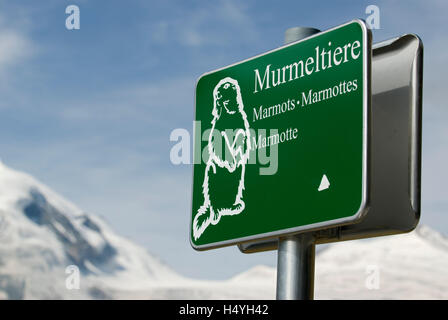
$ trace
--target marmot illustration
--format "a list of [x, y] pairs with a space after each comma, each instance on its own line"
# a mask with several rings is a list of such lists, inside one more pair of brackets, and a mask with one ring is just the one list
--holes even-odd
[[240, 88], [237, 81], [227, 76], [217, 84], [213, 91], [214, 104], [212, 112], [213, 117], [211, 131], [208, 142], [209, 159], [206, 166], [203, 187], [204, 203], [198, 210], [193, 222], [193, 235], [196, 241], [210, 224], [217, 225], [222, 215], [235, 215], [241, 213], [245, 207], [243, 199], [245, 167], [249, 157], [250, 148], [250, 138], [249, 125], [244, 109]]

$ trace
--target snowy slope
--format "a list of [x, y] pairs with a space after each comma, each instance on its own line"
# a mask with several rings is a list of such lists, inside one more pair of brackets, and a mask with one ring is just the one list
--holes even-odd
[[[392, 236], [360, 241], [351, 241], [332, 245], [318, 256], [316, 263], [316, 286], [317, 298], [332, 299], [448, 299], [448, 239], [435, 231], [425, 226], [421, 226], [409, 234]], [[379, 275], [378, 286], [372, 285], [371, 278], [375, 274]]]
[[[415, 231], [408, 234], [377, 238], [366, 240], [350, 241], [332, 244], [318, 253], [316, 258], [315, 299], [448, 299], [448, 239], [437, 232], [425, 226], [419, 226]], [[270, 292], [262, 298], [269, 299], [274, 299], [276, 270], [272, 268], [259, 266], [235, 277], [231, 280], [250, 285], [254, 284], [265, 288], [265, 292]]]
[[[177, 274], [141, 247], [116, 234], [99, 218], [84, 212], [30, 176], [11, 169], [0, 163], [0, 299], [211, 299], [275, 299], [276, 270], [272, 267], [257, 266], [226, 281], [209, 281], [189, 279]], [[329, 245], [316, 256], [315, 298], [323, 299], [448, 299], [448, 239], [430, 228], [423, 226], [409, 234], [357, 241], [350, 241]], [[65, 268], [70, 265], [77, 265], [81, 271], [80, 290], [67, 290]], [[378, 288], [368, 289], [373, 270], [376, 276]]]
[[[13, 170], [0, 163], [0, 297], [17, 299], [26, 298], [110, 298], [109, 291], [117, 285], [120, 289], [125, 283], [127, 289], [150, 287], [154, 282], [175, 281], [181, 278], [144, 249], [117, 235], [99, 218], [85, 213], [28, 175]], [[70, 265], [76, 265], [81, 271], [82, 285], [80, 290], [67, 290], [65, 268]]]
[[[420, 226], [413, 232], [408, 234], [384, 237], [366, 240], [350, 241], [332, 244], [319, 252], [316, 258], [315, 299], [448, 299], [448, 239], [435, 231], [425, 226]], [[132, 293], [131, 298], [182, 299], [275, 299], [276, 268], [264, 266], [257, 266], [247, 271], [242, 273], [226, 281], [199, 281], [179, 282], [168, 287], [164, 285], [145, 291]]]
[[[315, 299], [448, 299], [448, 239], [435, 231], [425, 226], [420, 226], [412, 233], [366, 240], [352, 241], [331, 244], [317, 254], [316, 260]], [[247, 271], [242, 273], [226, 281], [196, 281], [192, 280], [173, 283], [166, 283], [155, 288], [131, 293], [127, 296], [119, 296], [123, 298], [152, 299], [275, 299], [276, 268], [264, 266], [257, 266]]]

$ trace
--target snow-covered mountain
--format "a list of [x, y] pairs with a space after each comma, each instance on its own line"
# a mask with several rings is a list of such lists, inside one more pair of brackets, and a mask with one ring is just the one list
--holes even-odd
[[[316, 257], [315, 286], [315, 299], [448, 299], [448, 239], [437, 232], [425, 226], [420, 226], [413, 232], [407, 234], [355, 241], [350, 241], [332, 244], [319, 251]], [[156, 297], [160, 298], [193, 299], [275, 299], [276, 272], [275, 268], [264, 266], [255, 266], [249, 270], [237, 275], [226, 281], [201, 281], [179, 282], [174, 287], [168, 288], [162, 286], [156, 291], [135, 293], [134, 298]]]
[[[316, 292], [317, 298], [326, 299], [448, 299], [448, 239], [437, 232], [426, 226], [420, 226], [411, 233], [366, 240], [344, 242], [333, 245], [319, 255], [316, 261]], [[377, 275], [379, 279], [374, 279]]]
[[[426, 226], [420, 226], [414, 231], [407, 234], [383, 237], [364, 240], [342, 242], [328, 245], [316, 255], [315, 285], [315, 299], [448, 299], [448, 238]], [[259, 266], [236, 276], [229, 281], [253, 288], [259, 287], [254, 293], [254, 298], [269, 299], [275, 299], [275, 286], [276, 272], [275, 268]]]
[[[151, 287], [155, 282], [175, 281], [182, 278], [148, 253], [145, 249], [114, 233], [100, 218], [85, 213], [27, 174], [17, 172], [0, 163], [0, 297], [16, 299], [53, 298], [75, 299], [80, 298], [108, 298], [115, 288], [123, 287], [128, 290]], [[82, 276], [82, 285], [80, 290], [67, 290], [65, 281], [71, 273], [66, 274], [66, 268], [71, 265], [77, 266]]]
[[[179, 275], [141, 247], [118, 235], [100, 218], [86, 213], [28, 175], [11, 169], [0, 163], [0, 298], [19, 299], [221, 299], [275, 299], [276, 268], [264, 266], [257, 266], [226, 281], [209, 281], [189, 279]], [[412, 233], [366, 240], [351, 241], [329, 245], [319, 252], [316, 259], [315, 298], [323, 299], [448, 299], [448, 239], [428, 227], [420, 226]], [[69, 290], [66, 286], [66, 281], [70, 274], [66, 274], [66, 267], [76, 265], [81, 272], [80, 290]]]

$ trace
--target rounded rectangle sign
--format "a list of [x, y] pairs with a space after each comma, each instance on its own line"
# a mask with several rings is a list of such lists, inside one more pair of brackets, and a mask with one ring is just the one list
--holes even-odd
[[241, 62], [203, 75], [196, 84], [195, 127], [191, 230], [190, 242], [195, 249], [208, 249], [253, 240], [284, 235], [307, 230], [314, 230], [355, 222], [363, 216], [368, 206], [368, 132], [370, 108], [370, 80], [371, 36], [363, 21], [356, 20]]

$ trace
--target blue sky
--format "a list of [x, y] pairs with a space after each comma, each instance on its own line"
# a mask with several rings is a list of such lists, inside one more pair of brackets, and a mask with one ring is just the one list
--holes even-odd
[[[173, 144], [168, 137], [174, 128], [192, 129], [194, 89], [196, 79], [203, 73], [247, 58], [282, 45], [285, 29], [296, 26], [311, 26], [324, 30], [356, 18], [366, 18], [365, 7], [370, 4], [377, 4], [381, 11], [381, 29], [373, 32], [374, 42], [406, 33], [415, 33], [422, 37], [425, 46], [424, 91], [422, 222], [448, 234], [448, 225], [446, 187], [448, 164], [445, 90], [446, 58], [447, 43], [445, 17], [448, 7], [444, 1], [241, 1], [95, 1], [80, 0], [0, 1], [0, 156], [6, 165], [30, 173], [87, 211], [103, 216], [117, 231], [147, 248], [182, 274], [202, 278], [225, 278], [259, 263], [275, 266], [276, 253], [242, 255], [235, 247], [197, 253], [191, 248], [188, 241], [191, 186], [191, 166], [172, 166], [168, 154]], [[65, 7], [71, 4], [79, 5], [81, 15], [81, 29], [69, 31], [65, 27]]]

